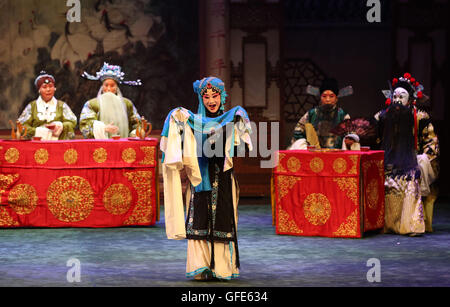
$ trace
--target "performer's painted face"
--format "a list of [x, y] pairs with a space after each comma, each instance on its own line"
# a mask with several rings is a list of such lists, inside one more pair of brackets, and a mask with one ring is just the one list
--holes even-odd
[[408, 91], [403, 88], [399, 87], [394, 90], [393, 98], [393, 102], [396, 103], [404, 105], [402, 106], [407, 106], [409, 103], [409, 95]]
[[202, 97], [203, 99], [203, 103], [205, 107], [208, 111], [212, 113], [216, 113], [219, 109], [221, 105], [221, 97], [220, 93], [217, 92], [212, 89], [207, 89], [205, 93], [204, 93]]
[[42, 84], [39, 90], [39, 93], [41, 97], [45, 102], [49, 102], [53, 97], [55, 93], [56, 89], [54, 85], [54, 83], [50, 82], [51, 83], [46, 83]]
[[331, 107], [336, 105], [338, 100], [337, 96], [334, 92], [330, 90], [325, 90], [321, 95], [321, 101], [322, 105], [328, 105]]
[[114, 94], [118, 94], [117, 93], [118, 86], [115, 80], [111, 79], [107, 79], [105, 80], [104, 81], [102, 87], [104, 93], [110, 92]]

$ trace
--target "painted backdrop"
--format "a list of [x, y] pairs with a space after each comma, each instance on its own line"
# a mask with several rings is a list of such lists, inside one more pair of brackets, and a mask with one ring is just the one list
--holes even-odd
[[42, 69], [56, 76], [56, 98], [66, 101], [78, 117], [85, 102], [96, 95], [100, 86], [99, 82], [86, 80], [80, 77], [84, 70], [93, 75], [100, 69], [104, 61], [117, 65], [121, 65], [127, 80], [142, 79], [143, 86], [137, 87], [120, 86], [123, 94], [134, 102], [139, 112], [153, 123], [154, 129], [161, 128], [164, 119], [170, 109], [182, 105], [194, 110], [196, 104], [192, 89], [192, 82], [198, 79], [198, 17], [197, 0], [81, 0], [81, 22], [68, 22], [66, 15], [70, 9], [64, 0], [0, 0], [0, 93], [0, 129], [9, 128], [8, 121], [16, 119], [29, 101], [36, 99], [38, 95], [33, 83], [36, 76]]

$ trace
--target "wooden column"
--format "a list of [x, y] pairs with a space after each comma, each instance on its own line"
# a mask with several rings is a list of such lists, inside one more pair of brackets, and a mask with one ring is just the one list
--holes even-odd
[[219, 78], [225, 82], [226, 88], [228, 87], [230, 73], [229, 56], [229, 7], [228, 0], [200, 0], [199, 12], [200, 38], [200, 69], [201, 77], [214, 76]]

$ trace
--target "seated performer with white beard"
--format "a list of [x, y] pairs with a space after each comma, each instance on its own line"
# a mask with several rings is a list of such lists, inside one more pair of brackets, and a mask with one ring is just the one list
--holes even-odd
[[97, 72], [95, 77], [90, 75], [85, 72], [82, 76], [90, 80], [99, 80], [103, 83], [99, 90], [97, 97], [86, 102], [82, 110], [80, 117], [80, 130], [85, 138], [108, 139], [115, 135], [120, 135], [121, 138], [132, 137], [136, 134], [137, 121], [141, 118], [132, 102], [128, 99], [123, 97], [119, 88], [119, 84], [123, 84], [136, 86], [141, 84], [140, 80], [134, 81], [123, 81], [124, 75], [120, 66], [110, 65], [105, 63], [101, 70]]

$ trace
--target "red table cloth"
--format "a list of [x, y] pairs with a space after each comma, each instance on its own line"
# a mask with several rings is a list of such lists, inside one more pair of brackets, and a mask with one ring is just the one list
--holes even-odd
[[22, 141], [6, 140], [0, 141], [0, 227], [113, 227], [139, 225], [154, 225], [159, 213], [158, 176], [158, 139], [139, 140], [135, 139], [121, 139], [119, 140], [80, 140], [58, 141]]
[[273, 191], [272, 195], [273, 211], [277, 234], [286, 235], [361, 238], [364, 232], [384, 228], [384, 151], [315, 151], [297, 150], [295, 151], [280, 151], [277, 166], [273, 170]]

